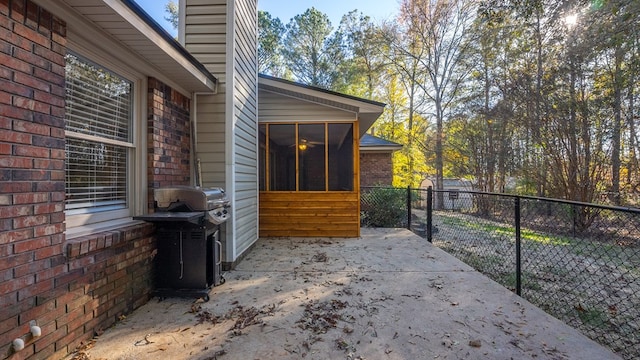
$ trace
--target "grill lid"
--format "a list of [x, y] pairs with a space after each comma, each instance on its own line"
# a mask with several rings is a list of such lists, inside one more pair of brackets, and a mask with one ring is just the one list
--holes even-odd
[[[157, 210], [166, 211], [208, 211], [229, 206], [230, 201], [226, 194], [222, 188], [206, 188], [187, 186], [172, 186], [170, 187], [159, 188], [154, 190], [154, 198]], [[186, 207], [189, 209], [184, 209]]]

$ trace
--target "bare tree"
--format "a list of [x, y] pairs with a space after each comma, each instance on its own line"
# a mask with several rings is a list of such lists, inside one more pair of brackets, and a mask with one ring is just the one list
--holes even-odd
[[[424, 80], [417, 83], [423, 94], [430, 102], [430, 112], [436, 122], [435, 149], [436, 189], [443, 190], [443, 154], [444, 122], [449, 115], [450, 108], [457, 95], [462, 83], [469, 73], [470, 69], [462, 66], [463, 58], [470, 43], [470, 30], [475, 12], [475, 2], [460, 0], [403, 0], [400, 9], [400, 19], [407, 24], [408, 35], [422, 48], [415, 52], [421, 56], [415, 58], [419, 65], [419, 72], [425, 75]], [[442, 198], [438, 203], [443, 204]]]
[[[386, 40], [389, 45], [389, 50], [388, 55], [389, 61], [406, 94], [407, 106], [407, 110], [406, 131], [407, 137], [405, 145], [403, 149], [407, 154], [411, 153], [414, 146], [425, 147], [425, 144], [419, 144], [424, 141], [424, 133], [420, 134], [422, 138], [415, 137], [418, 133], [415, 129], [419, 117], [416, 111], [424, 106], [424, 96], [419, 96], [420, 91], [420, 83], [424, 81], [425, 76], [421, 70], [421, 61], [425, 55], [425, 49], [421, 42], [420, 38], [415, 36], [416, 31], [411, 31], [410, 27], [415, 24], [408, 23], [400, 24], [395, 23], [384, 26], [384, 32]], [[407, 179], [411, 179], [407, 185], [412, 186], [419, 185], [412, 182], [415, 175], [415, 165], [413, 156], [407, 155]]]

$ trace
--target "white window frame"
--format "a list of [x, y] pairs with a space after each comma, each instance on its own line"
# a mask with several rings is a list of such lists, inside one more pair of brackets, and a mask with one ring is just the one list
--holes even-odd
[[[67, 48], [70, 53], [77, 55], [97, 65], [106, 69], [131, 82], [133, 88], [132, 95], [133, 104], [131, 126], [131, 143], [123, 143], [116, 141], [101, 141], [127, 147], [128, 160], [127, 175], [127, 189], [126, 208], [108, 211], [72, 215], [73, 211], [65, 211], [66, 238], [84, 235], [127, 225], [133, 222], [132, 216], [143, 212], [146, 207], [146, 143], [145, 121], [146, 117], [146, 96], [148, 84], [146, 76], [106, 53], [99, 51], [89, 43], [75, 42], [70, 41]], [[94, 136], [65, 131], [65, 138], [95, 140]]]

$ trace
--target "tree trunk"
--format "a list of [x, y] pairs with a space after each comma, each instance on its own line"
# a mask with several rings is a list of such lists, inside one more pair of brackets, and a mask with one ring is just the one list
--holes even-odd
[[621, 147], [621, 143], [622, 105], [622, 70], [621, 68], [624, 54], [620, 43], [616, 44], [614, 57], [615, 65], [613, 77], [613, 110], [614, 116], [612, 130], [612, 143], [611, 166], [611, 173], [612, 179], [610, 193], [610, 200], [615, 204], [620, 204], [620, 173], [621, 161], [620, 157]]
[[632, 175], [637, 168], [636, 140], [635, 113], [634, 96], [635, 74], [632, 70], [629, 81], [628, 98], [628, 113], [627, 120], [629, 132], [629, 158], [627, 168], [627, 184], [631, 185], [634, 180]]

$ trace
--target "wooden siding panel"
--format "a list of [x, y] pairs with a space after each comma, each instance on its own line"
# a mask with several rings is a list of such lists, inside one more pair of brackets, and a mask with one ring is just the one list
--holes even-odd
[[260, 237], [355, 237], [359, 236], [360, 227], [359, 210], [359, 196], [357, 192], [260, 192]]
[[[359, 230], [346, 230], [324, 229], [314, 229], [311, 233], [315, 234], [309, 237], [313, 237], [340, 238], [355, 238], [360, 236]], [[297, 235], [292, 235], [290, 231], [284, 230], [276, 230], [268, 232], [271, 235], [265, 236], [261, 235], [261, 237], [294, 237]], [[260, 233], [263, 234], [262, 230]]]

